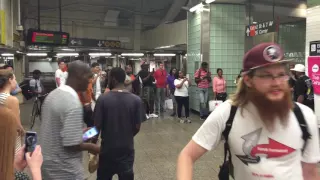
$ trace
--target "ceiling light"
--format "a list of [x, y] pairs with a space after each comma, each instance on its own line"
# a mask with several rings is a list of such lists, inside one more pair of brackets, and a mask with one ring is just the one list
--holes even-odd
[[164, 49], [174, 47], [176, 45], [167, 45], [169, 46], [163, 46], [157, 47], [154, 49]]
[[171, 57], [176, 56], [176, 54], [170, 53], [158, 53], [154, 54], [154, 56], [159, 57], [159, 56], [162, 57]]
[[257, 22], [253, 22], [253, 24], [257, 24]]
[[95, 56], [93, 57], [100, 56], [111, 56], [111, 53], [89, 53], [89, 56]]
[[144, 56], [144, 53], [122, 53], [121, 56], [133, 56], [137, 57], [140, 56]]
[[47, 56], [47, 53], [27, 53], [27, 56], [39, 56], [40, 57]]
[[199, 4], [198, 4], [190, 9], [190, 12], [194, 12], [203, 8], [203, 4], [201, 3]]
[[207, 0], [205, 1], [208, 5], [209, 4], [215, 1], [216, 0]]
[[4, 53], [0, 55], [7, 57], [10, 56], [14, 56], [14, 54], [8, 53]]
[[12, 60], [15, 58], [13, 57], [8, 57], [5, 59]]
[[57, 56], [79, 56], [79, 53], [57, 53]]
[[64, 49], [60, 49], [63, 51], [76, 51], [74, 49], [62, 48]]

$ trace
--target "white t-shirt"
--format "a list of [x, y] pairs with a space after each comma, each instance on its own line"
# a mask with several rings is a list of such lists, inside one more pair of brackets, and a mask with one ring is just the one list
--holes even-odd
[[[101, 88], [101, 80], [100, 76], [99, 76], [96, 81], [95, 86], [95, 91], [96, 89], [95, 96], [96, 100], [98, 100], [98, 99], [102, 93], [100, 92], [102, 91]], [[95, 74], [95, 77], [99, 75]]]
[[[301, 161], [308, 163], [316, 163], [320, 161], [319, 142], [319, 135], [316, 117], [311, 109], [301, 104], [299, 106], [303, 113], [312, 138], [308, 140], [304, 153], [301, 152], [304, 142], [302, 138], [302, 133], [298, 121], [292, 111], [289, 116], [289, 121], [286, 127], [281, 126], [279, 122], [276, 123], [274, 132], [268, 132], [260, 119], [256, 109], [253, 104], [249, 103], [242, 111], [239, 108], [236, 114], [233, 123], [229, 136], [229, 143], [232, 156], [232, 160], [234, 167], [235, 180], [259, 180], [263, 179], [270, 180], [303, 180]], [[216, 148], [221, 140], [222, 134], [224, 130], [230, 114], [231, 105], [231, 101], [226, 101], [217, 107], [210, 115], [193, 137], [192, 140], [205, 149], [210, 150]]]
[[[175, 89], [174, 96], [179, 96], [186, 97], [190, 96], [188, 94], [188, 89], [189, 85], [188, 81], [185, 81], [183, 85], [180, 89], [178, 88]], [[184, 80], [182, 79], [176, 79], [175, 78], [174, 83], [175, 86], [179, 84]]]
[[[55, 78], [59, 78], [60, 80], [60, 86], [63, 85], [65, 85], [68, 75], [68, 72], [64, 72], [60, 69], [58, 69], [55, 73]], [[56, 86], [59, 87], [57, 82], [56, 81]]]
[[40, 79], [36, 80], [37, 79], [31, 79], [29, 82], [29, 86], [35, 88], [37, 87], [36, 91], [40, 92], [39, 93], [39, 94], [42, 93], [42, 88], [41, 84]]

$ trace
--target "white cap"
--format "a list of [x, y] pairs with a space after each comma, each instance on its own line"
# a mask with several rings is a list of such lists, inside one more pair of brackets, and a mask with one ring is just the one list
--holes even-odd
[[305, 66], [301, 64], [296, 64], [294, 68], [289, 70], [293, 71], [300, 72], [305, 72]]

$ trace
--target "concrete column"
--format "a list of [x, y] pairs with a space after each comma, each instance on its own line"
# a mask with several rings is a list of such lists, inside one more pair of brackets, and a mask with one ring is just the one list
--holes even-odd
[[0, 32], [1, 36], [0, 40], [0, 44], [3, 44], [10, 47], [13, 47], [13, 24], [13, 14], [16, 12], [13, 12], [13, 9], [14, 1], [6, 0], [0, 0]]
[[141, 41], [140, 43], [141, 39], [141, 26], [142, 20], [141, 15], [135, 15], [134, 24], [134, 51], [140, 51]]
[[24, 68], [24, 74], [25, 78], [27, 78], [29, 74], [29, 61], [28, 56], [23, 56]]

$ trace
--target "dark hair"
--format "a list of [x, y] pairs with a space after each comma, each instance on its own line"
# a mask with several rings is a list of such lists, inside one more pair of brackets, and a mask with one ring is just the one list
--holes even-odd
[[33, 75], [40, 75], [41, 73], [41, 71], [37, 69], [33, 71]]
[[202, 62], [201, 65], [201, 67], [208, 66], [208, 63], [206, 62]]
[[13, 68], [12, 69], [14, 68], [12, 67], [11, 66], [6, 64], [7, 65], [2, 66], [1, 69]]
[[177, 69], [175, 68], [171, 68], [169, 73], [172, 77], [173, 73], [172, 75], [174, 69], [176, 69], [177, 72]]
[[95, 62], [91, 64], [91, 68], [96, 68], [94, 67], [100, 66], [99, 63]]
[[13, 71], [3, 69], [4, 70], [0, 70], [0, 88], [3, 88], [9, 80], [10, 78], [11, 80], [14, 76], [15, 75], [11, 72]]
[[174, 75], [177, 80], [179, 78], [179, 74], [180, 70], [183, 74], [183, 72], [184, 71], [177, 69], [175, 75]]
[[110, 74], [109, 73], [110, 80], [114, 79], [119, 83], [124, 83], [126, 77], [126, 73], [125, 72], [122, 68], [118, 67], [114, 67], [116, 68], [111, 69]]
[[64, 63], [66, 62], [62, 59], [58, 61], [58, 65], [62, 64], [60, 63]]
[[223, 72], [222, 68], [217, 68], [216, 72], [217, 70], [217, 74], [220, 70]]

